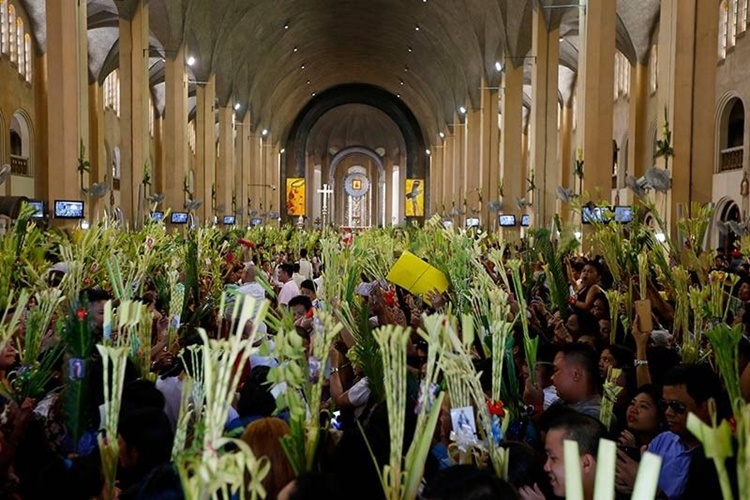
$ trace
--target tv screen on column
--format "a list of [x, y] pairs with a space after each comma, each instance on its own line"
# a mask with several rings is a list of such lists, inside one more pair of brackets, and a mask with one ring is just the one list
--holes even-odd
[[84, 219], [84, 202], [76, 200], [56, 200], [54, 207], [54, 216], [58, 219]]

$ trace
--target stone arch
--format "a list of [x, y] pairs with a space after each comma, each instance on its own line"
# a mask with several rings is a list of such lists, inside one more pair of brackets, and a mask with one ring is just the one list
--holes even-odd
[[[34, 144], [34, 133], [33, 124], [30, 115], [23, 109], [18, 109], [11, 118], [9, 134], [11, 154], [26, 161], [27, 167], [27, 171], [25, 175], [34, 176], [34, 153], [35, 149]], [[15, 141], [19, 141], [14, 144]]]
[[742, 168], [744, 155], [745, 119], [745, 107], [742, 99], [734, 90], [724, 94], [717, 104], [715, 119], [715, 134], [716, 142], [715, 165], [714, 172], [720, 172]]
[[710, 231], [707, 237], [711, 250], [722, 248], [725, 254], [729, 254], [733, 248], [739, 237], [730, 231], [725, 231], [721, 228], [723, 223], [731, 220], [737, 222], [741, 222], [741, 203], [731, 197], [727, 196], [722, 198], [716, 203], [710, 227]]
[[[382, 207], [382, 200], [385, 195], [385, 184], [387, 180], [385, 177], [385, 168], [382, 158], [373, 150], [369, 148], [361, 146], [349, 146], [335, 153], [331, 159], [327, 174], [327, 181], [331, 189], [336, 191], [335, 175], [337, 169], [341, 162], [350, 156], [360, 154], [372, 159], [378, 170], [378, 199], [376, 200], [379, 212]], [[329, 212], [334, 215], [336, 207], [335, 202], [336, 197], [334, 195]], [[373, 217], [373, 219], [382, 220], [384, 214], [376, 213], [377, 217]]]

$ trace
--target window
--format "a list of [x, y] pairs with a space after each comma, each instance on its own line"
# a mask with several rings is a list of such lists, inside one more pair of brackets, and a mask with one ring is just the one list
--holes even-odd
[[189, 146], [193, 155], [195, 155], [196, 149], [196, 124], [194, 120], [189, 123], [188, 132], [188, 140]]
[[9, 36], [8, 13], [8, 2], [5, 0], [0, 0], [0, 51], [4, 54], [9, 54]]
[[574, 131], [577, 127], [577, 96], [575, 95], [573, 96], [572, 105], [572, 123], [573, 129]]
[[25, 75], [25, 49], [24, 26], [22, 18], [17, 18], [16, 25], [16, 34], [17, 56], [18, 70], [21, 75]]
[[15, 33], [16, 23], [16, 19], [15, 8], [13, 5], [9, 5], [8, 10], [8, 32], [10, 52], [10, 58], [12, 62], [16, 62], [17, 58], [17, 50]]
[[24, 37], [25, 66], [25, 71], [26, 81], [30, 83], [32, 76], [32, 51], [31, 36], [27, 33]]
[[741, 0], [741, 7], [739, 13], [738, 23], [738, 27], [737, 32], [740, 33], [746, 31], [747, 27], [748, 15], [748, 11], [750, 4], [750, 0]]
[[120, 114], [120, 90], [119, 71], [115, 70], [108, 75], [104, 82], [104, 101], [105, 109], [111, 109], [116, 113], [119, 118]]
[[651, 51], [649, 65], [649, 73], [650, 89], [651, 93], [655, 93], [658, 88], [658, 46], [655, 44], [651, 46]]
[[719, 44], [719, 57], [722, 61], [726, 56], [728, 35], [729, 11], [728, 1], [725, 0], [721, 3], [720, 10]]
[[626, 97], [628, 97], [630, 88], [631, 68], [630, 62], [624, 55], [620, 54], [622, 58], [622, 69], [621, 90], [622, 94]]
[[614, 68], [614, 99], [617, 100], [620, 92], [620, 72], [621, 74], [620, 55], [618, 51], [615, 55]]
[[728, 29], [729, 39], [729, 46], [731, 47], [735, 46], [736, 38], [738, 22], [738, 14], [739, 0], [729, 0], [731, 3], [730, 16]]

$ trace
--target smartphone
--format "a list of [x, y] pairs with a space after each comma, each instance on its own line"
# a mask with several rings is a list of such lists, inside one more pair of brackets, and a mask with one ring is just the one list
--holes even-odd
[[641, 460], [641, 455], [639, 447], [618, 445], [618, 449], [624, 451], [628, 457], [638, 462]]

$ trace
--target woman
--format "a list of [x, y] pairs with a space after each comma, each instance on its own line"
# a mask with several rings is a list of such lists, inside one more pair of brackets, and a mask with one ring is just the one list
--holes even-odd
[[294, 479], [295, 475], [281, 444], [281, 439], [292, 432], [289, 427], [283, 420], [276, 418], [263, 418], [248, 425], [240, 439], [249, 445], [256, 458], [267, 457], [271, 464], [271, 470], [263, 481], [263, 485], [269, 499], [277, 498], [282, 489]]
[[598, 284], [601, 278], [603, 269], [601, 263], [595, 260], [591, 260], [585, 264], [581, 273], [581, 287], [575, 295], [571, 295], [569, 302], [572, 308], [577, 311], [583, 311], [590, 313], [594, 306], [595, 300], [602, 292]]
[[645, 385], [638, 389], [626, 411], [626, 429], [622, 431], [618, 442], [621, 447], [631, 447], [639, 449], [649, 444], [653, 438], [663, 430], [663, 415], [658, 406], [662, 391], [656, 385]]

